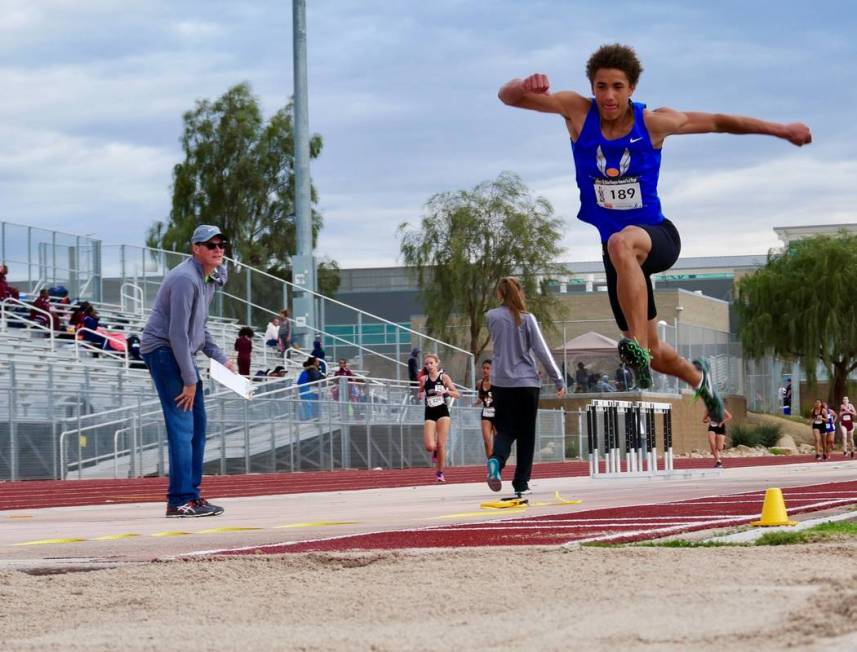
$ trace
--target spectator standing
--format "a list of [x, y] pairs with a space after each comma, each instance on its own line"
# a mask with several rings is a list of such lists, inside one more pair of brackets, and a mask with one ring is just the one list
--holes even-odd
[[786, 384], [784, 389], [783, 406], [783, 415], [791, 415], [792, 395], [792, 383], [791, 378], [787, 378]]
[[309, 357], [303, 364], [303, 370], [298, 378], [299, 393], [301, 397], [301, 405], [300, 416], [301, 420], [306, 420], [318, 418], [320, 412], [318, 402], [319, 398], [318, 389], [318, 385], [312, 385], [317, 381], [323, 378], [318, 369], [317, 360], [313, 357]]
[[594, 389], [596, 392], [603, 393], [616, 392], [616, 387], [609, 382], [609, 378], [607, 374], [603, 374], [598, 382], [595, 383]]
[[[341, 357], [338, 361], [338, 367], [333, 376], [337, 378], [340, 377], [354, 377], [353, 371], [349, 368], [347, 359]], [[338, 401], [339, 399], [339, 390], [341, 381], [334, 384], [331, 391], [333, 400]], [[350, 395], [350, 384], [346, 384], [347, 390], [349, 393], [349, 398], [353, 398]]]
[[408, 374], [409, 382], [413, 384], [418, 383], [418, 373], [421, 366], [419, 359], [420, 349], [415, 347], [411, 351], [407, 362], [408, 366]]
[[616, 389], [619, 391], [629, 391], [633, 389], [633, 375], [628, 367], [622, 362], [617, 368], [615, 373]]
[[234, 344], [234, 348], [237, 353], [238, 373], [249, 378], [250, 374], [251, 361], [253, 344], [252, 339], [254, 334], [252, 328], [248, 326], [244, 326], [239, 330], [239, 334]]
[[0, 301], [1, 301], [7, 298], [19, 299], [19, 291], [15, 288], [9, 285], [7, 281], [8, 267], [5, 263], [0, 266]]
[[166, 517], [199, 517], [220, 515], [224, 509], [208, 502], [200, 495], [204, 457], [207, 418], [203, 394], [203, 385], [193, 359], [195, 354], [200, 351], [234, 371], [233, 364], [215, 343], [206, 326], [209, 307], [217, 287], [225, 284], [228, 275], [222, 264], [227, 241], [218, 226], [201, 225], [194, 230], [191, 239], [192, 256], [167, 273], [157, 294], [152, 311], [142, 336], [141, 353], [149, 369], [163, 409], [168, 439], [169, 475]]
[[327, 376], [327, 364], [325, 358], [325, 352], [321, 346], [321, 339], [319, 337], [313, 341], [313, 348], [310, 354], [317, 359], [319, 372], [324, 376]]
[[575, 374], [575, 393], [582, 393], [588, 391], [588, 385], [589, 373], [585, 367], [583, 362], [578, 362]]
[[278, 329], [277, 340], [277, 348], [280, 353], [284, 353], [291, 347], [292, 341], [292, 332], [291, 323], [289, 319], [289, 310], [284, 308], [280, 314], [280, 323]]

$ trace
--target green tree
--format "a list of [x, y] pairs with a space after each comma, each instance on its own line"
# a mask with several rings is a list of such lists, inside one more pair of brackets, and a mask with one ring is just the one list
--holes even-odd
[[816, 364], [821, 361], [832, 381], [827, 402], [835, 406], [847, 390], [847, 378], [857, 367], [857, 302], [854, 295], [857, 284], [857, 236], [843, 233], [835, 237], [820, 236], [793, 242], [786, 252], [769, 256], [766, 266], [741, 279], [738, 284], [737, 313], [740, 320], [739, 333], [745, 354], [757, 359], [771, 353], [786, 360], [799, 360], [812, 387], [816, 384]]
[[[291, 103], [275, 112], [268, 122], [264, 121], [258, 100], [246, 82], [231, 88], [216, 101], [198, 100], [194, 109], [183, 114], [184, 130], [181, 141], [185, 159], [173, 169], [172, 204], [168, 222], [158, 221], [148, 230], [147, 243], [151, 247], [187, 252], [192, 231], [198, 224], [207, 223], [219, 225], [229, 237], [228, 255], [239, 264], [259, 268], [280, 278], [290, 279], [290, 257], [296, 250], [294, 148]], [[254, 303], [274, 308], [281, 307], [282, 293], [275, 285], [258, 279], [253, 288]], [[318, 287], [322, 293], [335, 292], [339, 285], [338, 266], [326, 262], [318, 274], [325, 284]], [[322, 217], [316, 209], [317, 193], [313, 186], [311, 193], [314, 244], [322, 224]], [[315, 133], [310, 139], [310, 156], [317, 159], [322, 149], [322, 137]]]
[[472, 189], [436, 194], [427, 201], [419, 229], [414, 229], [406, 222], [399, 226], [403, 262], [414, 269], [427, 316], [426, 327], [430, 335], [450, 342], [461, 341], [454, 332], [457, 326], [464, 326], [466, 334], [464, 344], [477, 359], [490, 340], [484, 324], [484, 312], [497, 305], [495, 290], [497, 281], [503, 276], [514, 275], [520, 278], [527, 294], [528, 306], [535, 316], [549, 328], [562, 311], [559, 301], [538, 285], [561, 270], [553, 261], [562, 251], [560, 246], [562, 221], [554, 217], [553, 208], [545, 198], [532, 196], [519, 177], [511, 173], [502, 173], [497, 179], [480, 183]]

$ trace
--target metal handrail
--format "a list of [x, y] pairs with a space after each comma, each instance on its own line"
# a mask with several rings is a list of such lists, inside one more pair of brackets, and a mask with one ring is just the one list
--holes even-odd
[[[231, 263], [236, 266], [276, 281], [292, 289], [292, 291], [306, 292], [314, 297], [342, 307], [418, 337], [464, 354], [471, 360], [471, 374], [475, 379], [475, 356], [470, 352], [454, 345], [414, 330], [382, 317], [303, 287], [264, 271], [224, 256], [223, 260]], [[192, 257], [187, 252], [171, 251], [153, 247], [134, 247], [147, 251], [185, 258]], [[276, 314], [268, 309], [253, 304], [247, 300], [224, 292], [224, 296], [229, 296], [259, 309]], [[125, 247], [128, 245], [114, 244], [104, 244], [105, 247]], [[322, 332], [325, 336], [334, 337], [331, 333]], [[350, 346], [356, 346], [356, 344], [349, 343]]]
[[14, 319], [29, 324], [31, 328], [47, 331], [50, 338], [51, 351], [55, 351], [55, 340], [53, 326], [53, 317], [50, 312], [36, 307], [19, 300], [12, 297], [9, 297], [0, 302], [0, 323], [3, 331], [7, 331], [7, 305], [9, 303], [27, 308], [38, 313], [46, 315], [49, 326], [44, 327], [28, 318], [21, 317], [15, 313], [10, 313]]
[[[133, 283], [125, 282], [120, 285], [120, 309], [123, 311], [127, 311], [125, 302], [126, 298], [134, 302], [135, 309], [133, 311], [134, 314], [138, 314], [142, 316], [144, 313], [144, 292], [139, 286]], [[126, 288], [130, 288], [133, 292], [130, 294], [126, 293]], [[136, 308], [139, 304], [139, 309]]]
[[[308, 325], [298, 326], [297, 321], [289, 316], [289, 320], [293, 326], [307, 329], [317, 334], [341, 343], [345, 346], [353, 347], [401, 366], [407, 366], [407, 364], [379, 352], [366, 347], [359, 343], [350, 341], [337, 335], [331, 333]], [[279, 313], [268, 308], [256, 304], [240, 297], [221, 290], [224, 296], [243, 302], [252, 307], [274, 316], [279, 316]], [[299, 353], [305, 353], [301, 349]], [[297, 351], [297, 349], [291, 349], [290, 350]]]

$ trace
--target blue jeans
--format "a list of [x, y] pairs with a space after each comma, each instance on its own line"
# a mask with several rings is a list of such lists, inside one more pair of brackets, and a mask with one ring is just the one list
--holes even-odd
[[149, 369], [163, 409], [168, 439], [169, 471], [169, 483], [167, 497], [168, 506], [177, 506], [200, 497], [199, 489], [202, 478], [207, 420], [203, 392], [203, 385], [197, 372], [196, 392], [192, 411], [186, 411], [178, 407], [175, 400], [183, 390], [184, 386], [178, 364], [171, 350], [165, 347], [142, 355]]

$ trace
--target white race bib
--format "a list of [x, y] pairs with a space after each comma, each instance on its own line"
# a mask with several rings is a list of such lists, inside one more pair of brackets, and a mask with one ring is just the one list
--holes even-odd
[[485, 407], [482, 411], [482, 417], [491, 418], [495, 417], [495, 408], [493, 407]]
[[427, 406], [431, 408], [439, 407], [444, 404], [444, 400], [443, 396], [437, 395], [433, 395], [428, 397], [427, 398]]
[[640, 184], [637, 177], [624, 177], [617, 179], [595, 179], [593, 183], [596, 201], [599, 207], [614, 210], [629, 210], [643, 207]]

